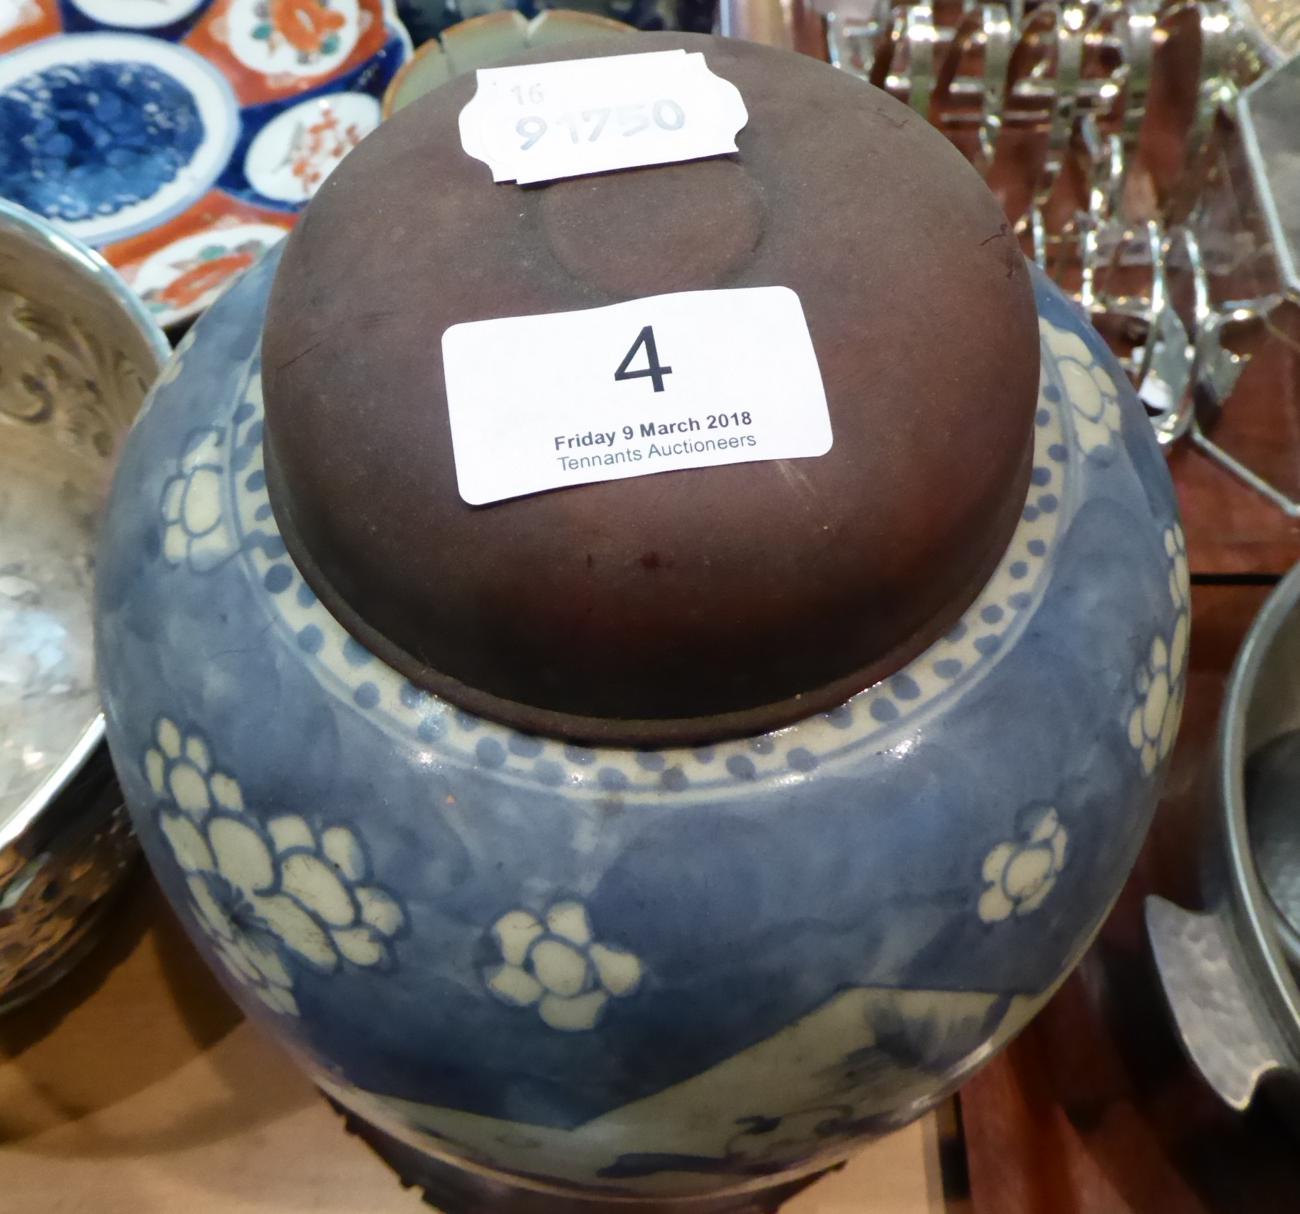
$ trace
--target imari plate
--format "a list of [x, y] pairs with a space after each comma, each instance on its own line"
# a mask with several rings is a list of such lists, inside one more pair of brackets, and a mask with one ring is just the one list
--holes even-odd
[[383, 91], [411, 54], [411, 43], [389, 0], [0, 0], [0, 193], [65, 228], [102, 252], [120, 271], [163, 325], [179, 324], [201, 311], [230, 279], [288, 231], [302, 207], [342, 157], [380, 122]]

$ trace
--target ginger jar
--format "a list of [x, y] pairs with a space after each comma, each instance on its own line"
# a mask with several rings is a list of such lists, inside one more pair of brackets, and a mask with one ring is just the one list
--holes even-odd
[[[475, 81], [452, 81], [387, 122], [331, 175], [284, 246], [260, 261], [198, 321], [159, 380], [122, 456], [98, 558], [97, 646], [110, 746], [145, 853], [191, 936], [241, 1007], [286, 1045], [324, 1091], [392, 1144], [393, 1157], [451, 1208], [556, 1209], [742, 1210], [924, 1112], [1021, 1028], [1076, 962], [1122, 887], [1153, 809], [1182, 704], [1189, 615], [1187, 560], [1168, 473], [1138, 401], [1086, 317], [1022, 257], [996, 202], [946, 140], [890, 97], [808, 58], [707, 37], [634, 35], [533, 54], [556, 59], [685, 47], [738, 87], [750, 115], [734, 155], [529, 186], [499, 184], [461, 148], [456, 122]], [[473, 507], [458, 496], [439, 339], [451, 324], [746, 286], [787, 286], [802, 301], [835, 439], [825, 456], [717, 465], [589, 483]], [[634, 421], [674, 416], [645, 383]]]

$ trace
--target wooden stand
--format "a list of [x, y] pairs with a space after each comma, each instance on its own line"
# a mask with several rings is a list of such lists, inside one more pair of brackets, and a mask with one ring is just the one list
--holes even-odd
[[427, 1203], [446, 1214], [617, 1214], [620, 1210], [630, 1214], [774, 1214], [796, 1195], [821, 1179], [822, 1173], [755, 1194], [629, 1205], [596, 1197], [586, 1200], [549, 1195], [477, 1176], [468, 1171], [432, 1159], [354, 1115], [332, 1101], [350, 1131], [363, 1140], [400, 1177], [403, 1184], [423, 1192]]

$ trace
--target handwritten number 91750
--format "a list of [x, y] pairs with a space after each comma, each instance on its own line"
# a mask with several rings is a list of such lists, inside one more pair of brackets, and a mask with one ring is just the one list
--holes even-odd
[[[616, 135], [624, 137], [633, 136], [654, 128], [669, 131], [681, 130], [685, 123], [685, 115], [680, 105], [669, 99], [661, 99], [651, 103], [641, 103], [612, 107], [594, 108], [560, 115], [552, 125], [568, 132], [571, 143], [595, 142], [604, 137]], [[516, 132], [522, 139], [520, 151], [529, 151], [546, 135], [551, 125], [541, 116], [525, 116], [516, 122]]]

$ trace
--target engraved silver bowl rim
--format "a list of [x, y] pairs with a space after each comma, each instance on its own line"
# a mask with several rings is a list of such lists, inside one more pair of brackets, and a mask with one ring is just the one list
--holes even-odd
[[[1222, 707], [1213, 761], [1212, 799], [1202, 889], [1208, 909], [1192, 913], [1157, 895], [1146, 900], [1146, 922], [1159, 975], [1183, 1049], [1197, 1070], [1228, 1106], [1243, 1112], [1265, 1086], [1300, 1133], [1300, 990], [1282, 938], [1282, 920], [1267, 895], [1254, 853], [1248, 826], [1245, 778], [1247, 756], [1272, 737], [1300, 723], [1300, 688], [1287, 691], [1287, 714], [1261, 702], [1263, 676], [1279, 668], [1279, 649], [1300, 649], [1300, 568], [1298, 564], [1274, 589], [1250, 627], [1232, 667]], [[1261, 715], [1268, 728], [1258, 728]]]
[[[158, 357], [158, 372], [171, 356], [172, 346], [163, 330], [122, 277], [98, 252], [42, 217], [16, 203], [0, 198], [0, 238], [15, 233], [42, 251], [53, 254], [71, 267], [87, 285], [120, 310], [124, 320], [138, 329], [140, 335]], [[25, 833], [101, 745], [104, 735], [104, 716], [99, 710], [75, 743], [56, 766], [0, 824], [0, 850], [10, 846]]]

